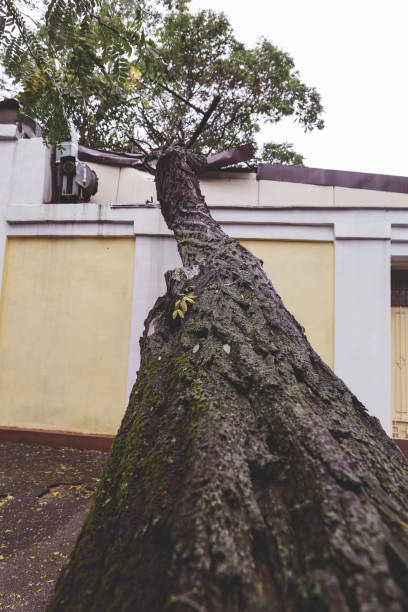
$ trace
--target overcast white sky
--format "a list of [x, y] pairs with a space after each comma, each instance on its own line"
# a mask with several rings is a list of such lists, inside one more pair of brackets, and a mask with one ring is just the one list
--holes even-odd
[[225, 12], [229, 17], [238, 39], [251, 46], [260, 35], [265, 35], [294, 58], [296, 66], [306, 84], [315, 86], [321, 95], [325, 111], [325, 130], [304, 134], [301, 128], [288, 121], [264, 129], [264, 140], [286, 141], [293, 142], [297, 151], [304, 155], [307, 166], [408, 176], [408, 0], [215, 0], [191, 0], [191, 10], [207, 8]]

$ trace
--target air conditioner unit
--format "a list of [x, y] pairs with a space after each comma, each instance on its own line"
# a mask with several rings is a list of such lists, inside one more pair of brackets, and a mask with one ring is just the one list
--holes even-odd
[[98, 186], [98, 178], [95, 172], [88, 167], [90, 166], [78, 160], [78, 147], [75, 143], [69, 142], [62, 142], [56, 148], [57, 183], [58, 195], [58, 201], [64, 203], [74, 203], [89, 202], [91, 196], [97, 192]]

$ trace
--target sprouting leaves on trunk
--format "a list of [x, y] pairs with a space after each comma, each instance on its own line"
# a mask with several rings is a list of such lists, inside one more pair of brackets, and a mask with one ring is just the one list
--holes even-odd
[[179, 298], [175, 301], [174, 310], [172, 314], [172, 318], [174, 319], [178, 316], [183, 319], [186, 312], [188, 308], [188, 304], [194, 304], [195, 300], [197, 297], [194, 292], [190, 292], [186, 294], [181, 294]]

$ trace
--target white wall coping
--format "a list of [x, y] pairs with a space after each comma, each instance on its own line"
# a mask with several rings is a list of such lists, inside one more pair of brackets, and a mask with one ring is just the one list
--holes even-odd
[[11, 140], [17, 140], [19, 137], [18, 127], [14, 124], [0, 124], [0, 141]]

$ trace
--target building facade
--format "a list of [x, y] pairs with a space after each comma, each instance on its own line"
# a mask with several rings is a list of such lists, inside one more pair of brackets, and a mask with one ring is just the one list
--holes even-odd
[[[0, 435], [4, 438], [38, 433], [70, 432], [71, 439], [112, 438], [120, 424], [139, 364], [139, 342], [147, 312], [165, 288], [164, 272], [181, 264], [174, 239], [163, 221], [156, 199], [154, 176], [133, 167], [89, 162], [99, 179], [98, 191], [89, 203], [65, 204], [52, 202], [51, 155], [39, 137], [20, 138], [14, 125], [0, 126], [0, 274], [2, 291], [0, 305]], [[263, 260], [265, 269], [289, 309], [302, 324], [312, 345], [394, 438], [408, 441], [407, 340], [408, 299], [404, 301], [405, 271], [408, 267], [408, 182], [406, 178], [266, 165], [253, 172], [215, 171], [202, 175], [201, 187], [213, 215], [223, 228]]]

